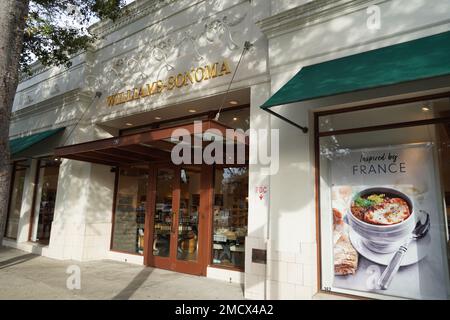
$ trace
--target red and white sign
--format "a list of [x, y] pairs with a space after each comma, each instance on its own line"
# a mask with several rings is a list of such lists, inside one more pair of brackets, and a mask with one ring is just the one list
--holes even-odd
[[268, 187], [266, 186], [257, 186], [256, 189], [256, 193], [257, 193], [260, 200], [263, 200], [268, 191]]

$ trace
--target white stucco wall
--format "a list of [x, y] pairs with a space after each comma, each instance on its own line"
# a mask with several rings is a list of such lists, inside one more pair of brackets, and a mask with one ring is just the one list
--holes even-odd
[[[187, 71], [192, 67], [202, 66], [227, 59], [233, 72], [236, 68], [246, 40], [254, 45], [245, 56], [236, 74], [231, 90], [246, 88], [258, 83], [267, 82], [267, 41], [255, 23], [270, 14], [268, 2], [250, 2], [246, 0], [212, 1], [192, 1], [182, 0], [152, 1], [140, 0], [130, 6], [131, 14], [124, 19], [111, 23], [100, 23], [92, 28], [101, 37], [92, 50], [75, 57], [71, 69], [34, 67], [36, 71], [34, 76], [24, 79], [19, 85], [16, 96], [10, 131], [11, 139], [59, 127], [66, 127], [65, 131], [55, 144], [44, 150], [42, 145], [37, 145], [19, 156], [26, 157], [48, 155], [53, 147], [90, 141], [117, 135], [118, 131], [100, 126], [105, 121], [144, 112], [226, 92], [232, 75], [220, 77], [191, 86], [110, 108], [106, 106], [106, 97], [112, 94]], [[60, 259], [86, 260], [108, 258], [138, 262], [143, 260], [139, 257], [109, 252], [114, 175], [109, 167], [64, 159], [60, 169], [56, 204], [50, 244], [45, 248], [27, 243], [27, 235], [25, 231], [19, 242], [22, 248], [38, 251], [44, 255]], [[161, 60], [152, 54], [155, 47], [160, 49], [164, 46], [165, 59]], [[29, 228], [29, 221], [25, 209], [22, 222]], [[102, 93], [100, 100], [94, 96], [97, 91]], [[32, 202], [32, 192], [25, 199]], [[28, 178], [33, 182], [35, 176], [30, 173]], [[169, 64], [173, 70], [166, 69]]]
[[[249, 191], [249, 230], [246, 244], [245, 297], [251, 299], [312, 299], [318, 288], [317, 241], [315, 212], [313, 131], [312, 112], [326, 106], [347, 106], [352, 103], [389, 97], [401, 94], [411, 95], [423, 90], [441, 90], [448, 85], [438, 81], [412, 84], [275, 108], [281, 114], [310, 129], [308, 134], [260, 110], [259, 106], [288, 81], [301, 67], [450, 30], [450, 2], [445, 0], [401, 0], [379, 1], [374, 0], [258, 1], [235, 0], [213, 1], [167, 0], [151, 9], [151, 1], [139, 0], [136, 5], [140, 6], [129, 19], [110, 24], [99, 23], [94, 29], [105, 37], [88, 53], [77, 56], [71, 69], [53, 68], [39, 72], [19, 85], [14, 106], [10, 135], [14, 137], [62, 126], [70, 128], [78, 121], [85, 110], [90, 108], [65, 144], [71, 144], [108, 137], [118, 132], [106, 132], [99, 126], [105, 121], [175, 105], [182, 101], [191, 101], [225, 92], [230, 78], [224, 77], [111, 108], [106, 106], [106, 96], [121, 90], [131, 89], [136, 85], [148, 83], [171, 74], [163, 60], [154, 58], [151, 53], [155, 46], [167, 44], [166, 61], [178, 72], [183, 72], [193, 66], [229, 59], [233, 71], [241, 54], [244, 41], [249, 40], [255, 47], [246, 55], [231, 89], [250, 88], [250, 128], [255, 129], [276, 129], [280, 138], [280, 166], [277, 175], [261, 176], [261, 165], [250, 164]], [[109, 248], [114, 177], [109, 167], [74, 161], [64, 160], [59, 178], [57, 203], [50, 244], [41, 253], [59, 259], [86, 260], [108, 258], [142, 264], [142, 257], [112, 253]], [[381, 16], [381, 29], [367, 30], [367, 8], [371, 5], [379, 5]], [[24, 205], [22, 209], [20, 230], [26, 230], [32, 192], [25, 188]], [[231, 33], [222, 34], [213, 28], [209, 30], [213, 38], [207, 40], [205, 27], [224, 20], [225, 15]], [[268, 261], [266, 265], [252, 262], [252, 249], [266, 249]], [[271, 140], [260, 136], [257, 144], [251, 144], [250, 159], [255, 159], [259, 146], [266, 146]], [[27, 232], [21, 231], [19, 237], [20, 248], [37, 249], [26, 244]], [[255, 189], [261, 186], [268, 187], [268, 196], [261, 200]], [[224, 274], [211, 269], [210, 274], [217, 278], [228, 279]], [[240, 274], [232, 274], [236, 282], [243, 280]], [[100, 99], [93, 98], [96, 91], [103, 92]], [[32, 168], [27, 175], [29, 181], [34, 174]]]
[[[304, 66], [431, 35], [450, 30], [448, 13], [450, 8], [449, 1], [399, 0], [391, 1], [311, 1], [303, 7], [292, 6], [288, 1], [279, 6], [272, 4], [272, 15], [259, 23], [269, 40], [269, 71], [271, 75], [271, 94], [273, 94]], [[278, 107], [272, 109], [301, 125], [310, 128], [308, 134], [304, 134], [298, 129], [276, 118], [271, 117], [270, 127], [280, 131], [280, 173], [270, 177], [270, 217], [269, 221], [270, 235], [267, 243], [268, 255], [268, 270], [266, 279], [267, 297], [275, 299], [312, 299], [318, 290], [317, 240], [315, 211], [313, 127], [312, 114], [314, 110], [325, 106], [340, 107], [356, 103], [399, 95], [408, 96], [436, 88], [444, 91], [445, 81], [439, 81], [401, 86], [380, 90], [375, 90]], [[379, 4], [381, 15], [381, 28], [377, 30], [367, 30], [367, 6]], [[341, 6], [340, 10], [330, 10], [334, 6]]]

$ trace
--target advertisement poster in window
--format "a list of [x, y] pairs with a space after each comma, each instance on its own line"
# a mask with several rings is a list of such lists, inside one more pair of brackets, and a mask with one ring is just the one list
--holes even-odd
[[438, 166], [433, 155], [435, 149], [431, 142], [382, 148], [353, 150], [346, 149], [330, 163], [333, 228], [333, 250], [334, 272], [333, 288], [349, 289], [395, 297], [417, 299], [447, 299], [449, 282], [446, 242], [447, 241], [445, 215], [442, 196], [440, 191]]

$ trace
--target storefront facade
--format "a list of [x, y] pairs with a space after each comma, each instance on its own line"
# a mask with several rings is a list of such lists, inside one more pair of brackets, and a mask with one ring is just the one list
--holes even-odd
[[[445, 201], [448, 181], [448, 112], [450, 108], [449, 73], [443, 70], [424, 77], [360, 87], [356, 90], [327, 90], [326, 81], [320, 83], [321, 94], [312, 94], [318, 85], [301, 98], [269, 105], [300, 70], [321, 78], [313, 68], [323, 63], [385, 47], [397, 50], [396, 45], [443, 34], [442, 47], [447, 45], [449, 3], [439, 0], [434, 7], [423, 1], [392, 0], [388, 1], [311, 1], [300, 4], [288, 1], [160, 1], [140, 0], [130, 5], [127, 17], [95, 25], [92, 30], [102, 37], [92, 50], [75, 57], [71, 69], [37, 69], [33, 77], [21, 80], [15, 100], [10, 133], [14, 163], [5, 245], [59, 259], [88, 260], [112, 259], [242, 283], [248, 299], [312, 299], [331, 294], [374, 298], [447, 299], [449, 294], [448, 265], [448, 233]], [[216, 163], [174, 163], [171, 153], [177, 146], [172, 132], [182, 130], [180, 136], [193, 138], [203, 135], [196, 151], [206, 152], [205, 133], [210, 129], [219, 134], [229, 129], [251, 130], [255, 134], [234, 143], [232, 148], [244, 150], [245, 160]], [[360, 212], [371, 200], [378, 205], [396, 198], [405, 212], [398, 237], [380, 249], [379, 239], [365, 239], [366, 234], [381, 232], [376, 228], [391, 225], [364, 221], [347, 212]], [[422, 233], [409, 243], [399, 271], [390, 279], [382, 274], [392, 255], [414, 229], [413, 217], [423, 224]], [[345, 61], [369, 70], [374, 61], [363, 58]], [[381, 25], [371, 23], [379, 9]], [[376, 283], [384, 276], [383, 289]], [[400, 284], [412, 278], [406, 287]]]

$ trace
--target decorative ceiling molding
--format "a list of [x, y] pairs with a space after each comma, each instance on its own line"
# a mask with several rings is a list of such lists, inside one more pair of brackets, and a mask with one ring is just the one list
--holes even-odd
[[296, 30], [300, 30], [315, 24], [321, 23], [325, 21], [357, 11], [374, 4], [380, 4], [391, 0], [314, 0], [302, 5], [285, 11], [257, 22], [262, 31], [269, 39]]

